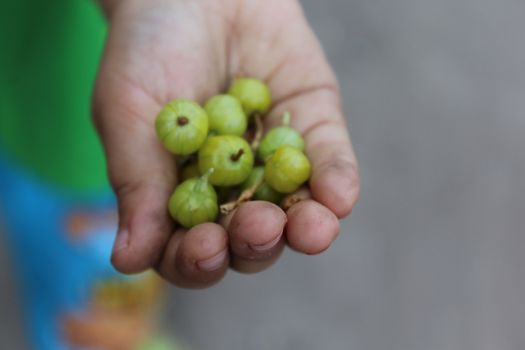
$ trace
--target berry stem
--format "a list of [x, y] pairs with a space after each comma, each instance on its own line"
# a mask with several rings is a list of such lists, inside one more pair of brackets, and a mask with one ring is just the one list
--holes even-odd
[[244, 153], [244, 149], [242, 148], [235, 154], [231, 155], [230, 159], [235, 162], [237, 162]]
[[299, 202], [304, 200], [311, 199], [311, 195], [310, 191], [307, 187], [303, 186], [293, 193], [290, 194], [285, 197], [281, 203], [281, 207], [285, 212], [289, 209], [295, 204]]
[[261, 178], [250, 187], [243, 191], [236, 200], [220, 205], [220, 212], [225, 215], [227, 215], [237, 208], [240, 204], [251, 199], [259, 187], [263, 182], [263, 178]]
[[211, 168], [207, 170], [201, 177], [201, 179], [208, 181], [208, 177], [216, 170], [213, 168]]
[[207, 187], [208, 183], [208, 177], [214, 172], [214, 168], [210, 168], [199, 178], [195, 188], [200, 191], [201, 190], [206, 187]]
[[189, 119], [187, 117], [183, 116], [179, 116], [177, 119], [177, 123], [179, 126], [183, 126], [189, 123]]
[[251, 143], [251, 147], [255, 152], [258, 148], [261, 140], [262, 139], [264, 127], [262, 122], [262, 118], [260, 113], [256, 113], [254, 116], [255, 126], [255, 134], [253, 139]]
[[289, 126], [291, 119], [291, 114], [287, 111], [285, 111], [282, 116], [282, 125], [285, 126]]

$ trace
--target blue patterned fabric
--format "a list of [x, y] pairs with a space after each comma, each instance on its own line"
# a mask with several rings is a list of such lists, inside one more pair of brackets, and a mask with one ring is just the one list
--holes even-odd
[[111, 192], [87, 194], [81, 198], [72, 197], [58, 189], [52, 188], [25, 171], [12, 166], [6, 157], [0, 154], [0, 217], [4, 227], [0, 231], [7, 233], [8, 250], [14, 270], [13, 274], [18, 284], [31, 344], [34, 348], [40, 350], [55, 350], [70, 349], [62, 343], [60, 332], [60, 317], [68, 312], [81, 310], [88, 305], [95, 284], [105, 280], [134, 278], [118, 274], [111, 265], [109, 258], [116, 228], [115, 199]]

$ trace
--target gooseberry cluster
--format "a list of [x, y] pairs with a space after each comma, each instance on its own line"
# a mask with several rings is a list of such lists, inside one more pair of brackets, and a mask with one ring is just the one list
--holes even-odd
[[290, 116], [287, 112], [283, 116], [282, 125], [271, 129], [263, 138], [263, 119], [271, 105], [271, 93], [267, 85], [258, 79], [250, 78], [237, 78], [232, 84], [226, 94], [220, 94], [212, 97], [202, 106], [195, 102], [187, 99], [179, 99], [169, 102], [158, 114], [156, 120], [156, 133], [165, 148], [177, 156], [180, 183], [175, 189], [169, 200], [168, 208], [172, 218], [185, 227], [189, 228], [201, 223], [215, 221], [219, 213], [227, 214], [243, 202], [251, 199], [268, 201], [277, 204], [281, 204], [285, 195], [296, 192], [309, 178], [311, 171], [310, 163], [304, 152], [304, 141], [299, 132], [289, 126]]

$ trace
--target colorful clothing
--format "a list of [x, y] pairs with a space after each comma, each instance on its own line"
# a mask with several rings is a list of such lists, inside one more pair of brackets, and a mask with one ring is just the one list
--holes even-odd
[[116, 228], [116, 202], [107, 182], [103, 152], [90, 120], [90, 97], [106, 32], [106, 24], [94, 2], [87, 0], [61, 0], [47, 1], [15, 0], [0, 3], [0, 219], [4, 226], [0, 230], [7, 233], [8, 250], [13, 260], [14, 275], [19, 284], [30, 343], [34, 349], [42, 350], [138, 348], [140, 343], [161, 344], [147, 340], [151, 319], [150, 314], [160, 292], [159, 281], [152, 272], [131, 277], [118, 274], [108, 262]]
[[107, 189], [103, 154], [98, 140], [90, 121], [90, 98], [107, 26], [93, 0], [59, 0], [49, 1], [17, 0], [0, 2], [0, 150], [12, 156], [9, 160], [48, 182], [69, 190], [79, 192]]

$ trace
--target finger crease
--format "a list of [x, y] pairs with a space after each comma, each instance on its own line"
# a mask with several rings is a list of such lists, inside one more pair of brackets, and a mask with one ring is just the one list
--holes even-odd
[[277, 110], [280, 104], [281, 104], [297, 97], [301, 97], [305, 95], [316, 93], [323, 91], [326, 91], [335, 95], [336, 97], [338, 94], [338, 86], [334, 83], [329, 82], [327, 83], [322, 83], [298, 89], [274, 101], [272, 111]]
[[280, 63], [276, 65], [273, 69], [268, 75], [266, 79], [266, 81], [270, 86], [270, 83], [274, 78], [283, 68], [286, 64], [287, 63], [287, 59], [283, 59]]
[[331, 126], [337, 128], [346, 128], [346, 125], [338, 119], [322, 118], [324, 119], [319, 120], [315, 122], [304, 130], [302, 131], [303, 139], [307, 139], [310, 134], [314, 131], [319, 129], [324, 126]]

